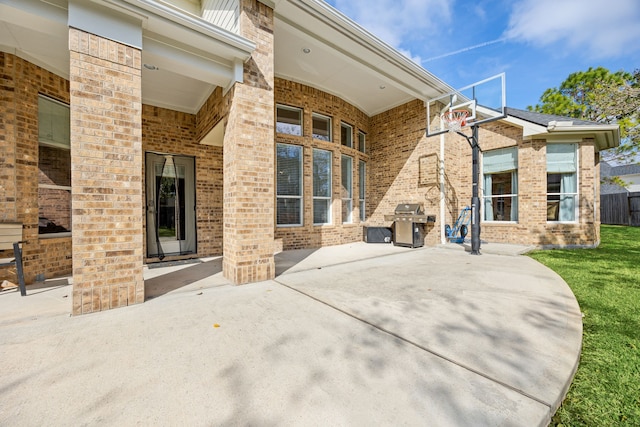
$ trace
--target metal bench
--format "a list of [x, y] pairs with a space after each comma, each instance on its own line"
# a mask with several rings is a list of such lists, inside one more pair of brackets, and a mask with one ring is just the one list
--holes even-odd
[[22, 250], [21, 246], [22, 240], [22, 223], [0, 223], [0, 250], [8, 250], [13, 249], [14, 254], [14, 258], [0, 258], [0, 267], [12, 266], [16, 266], [16, 274], [18, 278], [21, 296], [26, 296], [26, 292], [22, 260]]

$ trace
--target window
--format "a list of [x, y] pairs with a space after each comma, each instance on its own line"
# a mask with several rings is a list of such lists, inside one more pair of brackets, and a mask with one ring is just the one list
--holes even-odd
[[345, 123], [341, 123], [341, 144], [344, 146], [351, 148], [353, 147], [353, 128], [352, 126]]
[[39, 234], [44, 235], [50, 234], [69, 233], [71, 229], [71, 168], [70, 145], [70, 117], [68, 105], [40, 95], [38, 102], [38, 124], [39, 138], [38, 167], [39, 171], [38, 182]]
[[332, 178], [332, 152], [318, 149], [313, 149], [313, 222], [317, 225], [331, 223]]
[[325, 141], [332, 141], [331, 128], [331, 118], [327, 116], [319, 115], [321, 114], [314, 113], [312, 116], [313, 138]]
[[360, 131], [358, 133], [358, 150], [363, 153], [366, 153], [366, 146], [365, 142], [366, 138], [366, 134], [364, 132]]
[[366, 194], [365, 192], [366, 188], [366, 163], [360, 159], [359, 164], [359, 201], [360, 221], [363, 222], [366, 220], [366, 206], [365, 202]]
[[547, 144], [547, 221], [575, 221], [577, 205], [576, 200], [578, 195], [577, 188], [577, 144]]
[[484, 194], [484, 221], [518, 221], [518, 188], [517, 165], [517, 149], [516, 147], [502, 149], [489, 151], [483, 154]]
[[302, 225], [302, 159], [302, 146], [283, 144], [277, 144], [277, 225], [289, 226]]
[[342, 223], [351, 223], [352, 221], [353, 199], [352, 190], [352, 174], [353, 160], [350, 156], [342, 155], [341, 168], [341, 187], [342, 209]]
[[280, 105], [277, 105], [276, 110], [276, 132], [286, 134], [300, 136], [303, 134], [302, 129], [302, 110], [298, 108]]

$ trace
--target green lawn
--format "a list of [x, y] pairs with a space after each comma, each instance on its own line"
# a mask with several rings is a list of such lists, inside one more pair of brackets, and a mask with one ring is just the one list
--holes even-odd
[[603, 226], [601, 228], [601, 245], [596, 249], [535, 251], [530, 256], [557, 272], [568, 284], [574, 292], [583, 314], [583, 346], [580, 365], [565, 400], [553, 419], [552, 426], [640, 426], [640, 227]]

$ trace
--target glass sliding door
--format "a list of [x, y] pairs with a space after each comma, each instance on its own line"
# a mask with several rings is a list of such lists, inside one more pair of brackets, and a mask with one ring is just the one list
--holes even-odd
[[189, 157], [151, 153], [147, 153], [146, 158], [147, 256], [163, 259], [167, 255], [183, 255], [196, 252], [195, 209], [194, 159]]

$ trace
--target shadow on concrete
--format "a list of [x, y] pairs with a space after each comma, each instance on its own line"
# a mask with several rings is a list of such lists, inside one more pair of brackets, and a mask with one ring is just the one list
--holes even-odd
[[222, 257], [216, 259], [178, 270], [149, 279], [145, 280], [145, 300], [149, 300], [163, 295], [214, 275], [222, 272]]
[[[44, 293], [58, 289], [65, 286], [69, 286], [71, 283], [69, 277], [64, 277], [62, 278], [48, 279], [43, 282], [38, 282], [27, 286], [26, 288], [27, 292], [26, 296]], [[4, 289], [0, 292], [0, 296], [7, 295], [14, 293], [19, 293], [19, 289], [17, 286]]]
[[274, 256], [275, 262], [275, 276], [278, 277], [310, 256], [318, 250], [318, 247], [313, 249], [306, 249], [290, 250], [284, 251], [279, 253]]

